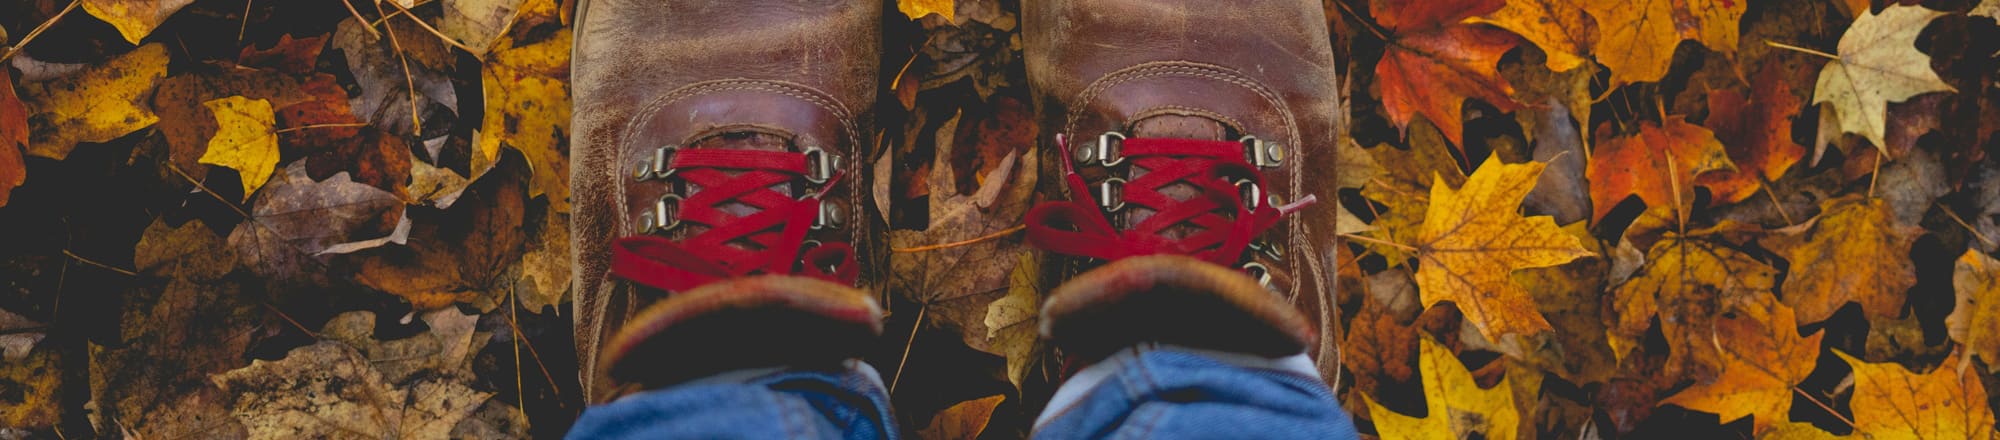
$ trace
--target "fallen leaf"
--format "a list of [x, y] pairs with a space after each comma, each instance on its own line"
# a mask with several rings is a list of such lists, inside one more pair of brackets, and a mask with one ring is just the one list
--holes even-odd
[[1841, 38], [1838, 45], [1839, 58], [1826, 64], [1817, 81], [1813, 103], [1830, 105], [1822, 111], [1837, 113], [1837, 125], [1842, 132], [1858, 134], [1873, 142], [1879, 151], [1886, 153], [1885, 131], [1887, 103], [1903, 101], [1917, 95], [1934, 92], [1956, 92], [1954, 88], [1942, 81], [1930, 67], [1931, 57], [1916, 49], [1916, 39], [1930, 21], [1947, 14], [1918, 6], [1891, 5], [1879, 13], [1870, 12], [1859, 17]]
[[897, 10], [912, 20], [917, 20], [931, 14], [937, 14], [948, 21], [955, 18], [955, 0], [897, 0]]
[[476, 391], [461, 383], [443, 379], [420, 379], [405, 386], [387, 382], [370, 360], [344, 342], [325, 341], [292, 350], [278, 361], [256, 360], [250, 366], [212, 376], [212, 381], [230, 397], [231, 414], [250, 428], [251, 439], [275, 439], [355, 437], [378, 438], [445, 438], [454, 427], [491, 397], [492, 393]]
[[1468, 98], [1478, 98], [1504, 111], [1510, 111], [1519, 106], [1509, 95], [1514, 91], [1496, 70], [1500, 57], [1519, 43], [1517, 37], [1503, 30], [1461, 23], [1465, 19], [1499, 10], [1504, 2], [1500, 0], [1399, 1], [1371, 0], [1377, 21], [1394, 36], [1375, 69], [1375, 90], [1390, 121], [1405, 132], [1415, 116], [1420, 114], [1440, 129], [1453, 146], [1463, 147], [1462, 102]]
[[2000, 0], [1983, 0], [1971, 10], [1968, 11], [1968, 15], [1985, 17], [1993, 19], [1997, 22], [2000, 22]]
[[238, 257], [208, 226], [197, 220], [173, 227], [158, 219], [143, 232], [133, 254], [136, 271], [145, 276], [142, 287], [125, 293], [119, 313], [119, 336], [103, 344], [89, 345], [92, 404], [101, 431], [117, 427], [134, 435], [152, 438], [243, 438], [246, 429], [231, 418], [221, 392], [209, 383], [207, 376], [247, 365], [241, 354], [250, 346], [253, 329], [265, 324], [266, 312], [246, 296], [240, 282], [225, 277], [237, 269]]
[[347, 94], [330, 74], [315, 74], [297, 87], [302, 100], [287, 105], [274, 102], [279, 129], [279, 139], [286, 150], [314, 153], [350, 145], [361, 135], [361, 127], [368, 125], [354, 114], [350, 106]]
[[1758, 434], [1756, 438], [1760, 440], [1834, 440], [1843, 438], [1832, 434], [1810, 423], [1794, 422], [1786, 422], [1778, 425], [1765, 432]]
[[[430, 120], [437, 115], [434, 106], [456, 114], [459, 110], [459, 98], [450, 78], [456, 60], [449, 47], [407, 18], [389, 19], [376, 34], [368, 32], [366, 23], [350, 18], [339, 23], [332, 35], [332, 47], [341, 52], [361, 93], [349, 100], [356, 115], [380, 128], [393, 133], [428, 138], [445, 131]], [[390, 41], [392, 32], [396, 41]]]
[[342, 313], [329, 320], [318, 334], [322, 339], [341, 342], [357, 351], [362, 356], [370, 360], [370, 364], [388, 384], [400, 384], [420, 380], [439, 378], [467, 381], [473, 379], [472, 356], [485, 346], [491, 335], [474, 331], [478, 316], [465, 314], [455, 309], [448, 308], [421, 313], [421, 319], [429, 329], [412, 337], [390, 340], [379, 340], [374, 336], [377, 316], [372, 312], [362, 311]]
[[1573, 383], [1584, 384], [1606, 381], [1616, 370], [1618, 358], [1609, 344], [1603, 292], [1609, 266], [1600, 242], [1591, 235], [1586, 223], [1579, 220], [1562, 228], [1564, 232], [1577, 238], [1586, 250], [1598, 255], [1576, 259], [1558, 266], [1520, 270], [1512, 274], [1514, 281], [1523, 287], [1554, 331], [1529, 340], [1517, 347], [1500, 347], [1504, 349], [1517, 348], [1526, 350], [1507, 354], [1515, 360], [1511, 362], [1549, 372]]
[[22, 149], [28, 146], [30, 129], [28, 125], [26, 109], [15, 94], [10, 69], [0, 68], [0, 207], [4, 207], [7, 203], [12, 190], [25, 182], [26, 172]]
[[1767, 61], [1752, 81], [1749, 97], [1734, 89], [1716, 89], [1708, 93], [1709, 114], [1706, 125], [1727, 150], [1729, 159], [1735, 166], [1736, 170], [1719, 170], [1697, 177], [1697, 184], [1710, 188], [1713, 195], [1712, 204], [1736, 203], [1750, 197], [1767, 182], [1777, 180], [1805, 155], [1804, 147], [1792, 142], [1792, 119], [1801, 109], [1802, 102], [1791, 90], [1791, 76], [1776, 61]]
[[193, 2], [195, 0], [80, 0], [84, 11], [110, 24], [117, 29], [127, 42], [137, 44], [177, 11]]
[[470, 180], [449, 169], [436, 167], [421, 161], [412, 161], [411, 166], [412, 180], [408, 190], [414, 204], [428, 205], [440, 209], [449, 209], [457, 199], [470, 184]]
[[248, 99], [239, 95], [203, 103], [215, 116], [219, 128], [199, 162], [238, 170], [243, 188], [243, 197], [247, 199], [268, 180], [275, 170], [279, 157], [277, 138], [274, 133], [275, 117], [269, 101]]
[[1790, 262], [1789, 273], [1783, 282], [1784, 302], [1798, 311], [1800, 323], [1811, 324], [1823, 321], [1848, 302], [1858, 302], [1870, 319], [1893, 319], [1901, 315], [1906, 294], [1916, 282], [1915, 268], [1909, 258], [1910, 248], [1922, 230], [1898, 222], [1888, 204], [1880, 199], [1865, 199], [1857, 195], [1823, 201], [1821, 217], [1795, 233], [1774, 238], [1773, 247]]
[[1591, 184], [1592, 204], [1594, 208], [1593, 221], [1600, 220], [1629, 195], [1636, 195], [1650, 207], [1672, 206], [1678, 213], [1678, 218], [1684, 225], [1695, 200], [1694, 187], [1699, 176], [1710, 171], [1734, 169], [1722, 145], [1708, 129], [1686, 123], [1681, 117], [1668, 117], [1662, 125], [1642, 121], [1636, 134], [1598, 142], [1598, 149], [1588, 165], [1587, 174]]
[[227, 241], [243, 258], [245, 264], [263, 276], [287, 276], [302, 273], [308, 261], [314, 261], [316, 255], [338, 244], [365, 240], [387, 235], [401, 222], [404, 213], [402, 201], [388, 192], [354, 181], [343, 172], [323, 181], [314, 181], [307, 175], [303, 162], [295, 162], [266, 186], [251, 208], [251, 218], [238, 225]]
[[1358, 312], [1352, 319], [1345, 341], [1341, 344], [1343, 367], [1354, 373], [1355, 389], [1371, 395], [1383, 395], [1382, 383], [1404, 383], [1413, 378], [1418, 349], [1419, 332], [1415, 324], [1422, 309], [1411, 275], [1406, 270], [1394, 268], [1369, 276], [1365, 283], [1367, 293]]
[[961, 402], [939, 412], [926, 427], [916, 432], [916, 438], [934, 440], [969, 440], [978, 438], [988, 425], [994, 410], [1004, 399], [1005, 395], [994, 395], [987, 397]]
[[1524, 217], [1519, 214], [1520, 202], [1533, 186], [1543, 165], [1539, 163], [1505, 164], [1490, 156], [1459, 189], [1443, 185], [1431, 186], [1431, 205], [1414, 246], [1419, 263], [1416, 279], [1426, 309], [1444, 301], [1453, 301], [1471, 324], [1489, 340], [1505, 345], [1516, 343], [1514, 338], [1552, 330], [1523, 288], [1512, 281], [1510, 274], [1517, 269], [1554, 266], [1592, 254], [1583, 249], [1576, 237], [1566, 234], [1548, 217]]
[[1807, 377], [1815, 367], [1823, 334], [1819, 332], [1800, 338], [1792, 310], [1780, 304], [1770, 295], [1760, 293], [1729, 298], [1713, 321], [1712, 328], [1699, 332], [1719, 351], [1721, 367], [1717, 378], [1711, 381], [1701, 381], [1661, 402], [1718, 414], [1722, 422], [1727, 423], [1745, 417], [1753, 417], [1753, 432], [1767, 432], [1789, 418], [1795, 387]]
[[21, 101], [28, 110], [31, 133], [27, 151], [28, 155], [64, 160], [79, 142], [107, 142], [151, 125], [160, 120], [146, 105], [146, 99], [165, 75], [169, 56], [164, 45], [154, 43], [64, 77], [47, 81], [22, 83], [19, 88]]
[[63, 376], [62, 371], [63, 364], [52, 347], [46, 347], [42, 350], [32, 351], [24, 359], [0, 361], [0, 387], [8, 391], [0, 394], [0, 425], [25, 429], [53, 427], [61, 418]]
[[271, 69], [294, 75], [304, 75], [312, 71], [328, 39], [326, 35], [298, 38], [286, 33], [268, 49], [260, 49], [254, 46], [247, 46], [242, 49], [237, 59], [239, 65]]
[[25, 359], [35, 345], [46, 337], [46, 332], [40, 330], [46, 329], [46, 325], [32, 321], [25, 317], [0, 309], [0, 362], [10, 362]]
[[1363, 395], [1378, 431], [1385, 438], [1469, 438], [1476, 436], [1497, 440], [1517, 438], [1521, 418], [1507, 378], [1501, 379], [1500, 383], [1489, 389], [1480, 388], [1466, 368], [1450, 350], [1423, 336], [1417, 336], [1420, 341], [1419, 370], [1422, 374], [1423, 391], [1428, 417], [1416, 418], [1396, 413], [1381, 406], [1371, 397]]
[[483, 170], [486, 164], [498, 159], [499, 149], [503, 144], [521, 152], [534, 172], [529, 196], [547, 195], [552, 208], [560, 212], [569, 212], [569, 168], [567, 140], [571, 112], [566, 84], [571, 43], [570, 31], [566, 29], [545, 41], [518, 47], [510, 40], [503, 40], [482, 72], [486, 103], [485, 117], [476, 141], [480, 160], [475, 161], [474, 170]]
[[471, 48], [474, 56], [483, 58], [495, 44], [512, 26], [525, 0], [445, 0], [443, 4], [443, 15], [436, 28], [445, 35]]
[[[1367, 236], [1387, 243], [1412, 243], [1416, 241], [1430, 204], [1430, 189], [1435, 182], [1456, 187], [1465, 183], [1466, 176], [1454, 159], [1440, 133], [1428, 123], [1421, 120], [1413, 125], [1408, 137], [1409, 149], [1402, 149], [1387, 145], [1379, 145], [1368, 151], [1384, 169], [1383, 175], [1363, 188], [1362, 196], [1386, 206], [1387, 212], [1375, 212], [1375, 219], [1371, 224], [1375, 229]], [[1381, 254], [1393, 265], [1401, 265], [1411, 257], [1400, 248], [1376, 243], [1363, 242], [1371, 251]]]
[[404, 298], [417, 310], [436, 310], [464, 301], [483, 311], [493, 310], [506, 302], [506, 293], [515, 288], [507, 275], [522, 258], [526, 237], [521, 233], [526, 207], [527, 170], [517, 161], [504, 161], [489, 178], [478, 181], [466, 192], [464, 201], [440, 217], [416, 226], [411, 232], [408, 246], [375, 248], [354, 257], [360, 258], [356, 280], [365, 286]]
[[[307, 91], [322, 91], [326, 89], [305, 89], [297, 78], [274, 70], [256, 69], [218, 63], [195, 65], [192, 71], [175, 75], [162, 82], [151, 100], [152, 108], [159, 116], [157, 128], [167, 140], [171, 164], [189, 175], [205, 175], [208, 167], [200, 163], [209, 143], [218, 134], [217, 116], [204, 104], [209, 101], [235, 96], [269, 101], [280, 121], [287, 115], [286, 110], [317, 98], [307, 95]], [[291, 143], [304, 129], [280, 133], [279, 142], [286, 150], [314, 145]], [[332, 75], [319, 75], [341, 100], [346, 100], [346, 93], [333, 83]], [[344, 138], [334, 142], [345, 142]]]
[[1707, 237], [1690, 237], [1669, 233], [1651, 247], [1638, 274], [1611, 292], [1612, 323], [1609, 333], [1612, 350], [1621, 360], [1630, 357], [1643, 341], [1656, 315], [1667, 341], [1669, 352], [1664, 372], [1666, 376], [1676, 378], [1692, 377], [1699, 379], [1712, 375], [1721, 364], [1716, 347], [1709, 339], [1713, 319], [1725, 299], [1752, 296], [1771, 291], [1777, 284], [1778, 271], [1748, 254]]
[[1043, 348], [1039, 337], [1038, 324], [1042, 295], [1040, 290], [1042, 265], [1037, 253], [1023, 252], [1010, 274], [1006, 295], [988, 305], [983, 322], [986, 332], [987, 347], [1006, 359], [1008, 379], [1017, 389], [1022, 387]]
[[1854, 369], [1854, 391], [1851, 403], [1855, 436], [1866, 438], [1945, 438], [1968, 439], [1993, 437], [1995, 418], [1979, 376], [1966, 363], [1962, 354], [1953, 354], [1931, 372], [1918, 374], [1896, 363], [1868, 363], [1837, 350], [1832, 351]]
[[523, 256], [521, 262], [521, 278], [515, 290], [522, 307], [531, 311], [540, 311], [546, 307], [560, 305], [570, 292], [572, 271], [569, 216], [549, 208], [538, 232], [528, 243], [529, 249]]
[[1598, 60], [1612, 71], [1610, 82], [1614, 85], [1660, 81], [1668, 72], [1679, 42], [1686, 39], [1693, 39], [1718, 52], [1731, 53], [1736, 50], [1741, 17], [1746, 10], [1746, 2], [1741, 0], [1587, 0], [1583, 6], [1599, 26], [1594, 52]]
[[347, 173], [354, 181], [387, 191], [400, 197], [406, 196], [412, 178], [414, 157], [411, 149], [405, 142], [405, 138], [388, 133], [374, 127], [363, 127], [355, 136], [329, 148], [320, 150], [308, 155], [305, 162], [308, 177], [319, 179], [328, 178], [337, 173]]
[[1510, 0], [1500, 9], [1482, 17], [1473, 17], [1470, 21], [1490, 24], [1512, 31], [1541, 48], [1546, 54], [1546, 64], [1549, 69], [1558, 72], [1567, 71], [1582, 66], [1585, 61], [1584, 56], [1592, 41], [1595, 24], [1585, 13], [1581, 0]]
[[1988, 365], [1988, 372], [2000, 370], [2000, 262], [1976, 249], [1969, 249], [1956, 261], [1953, 276], [1953, 283], [1956, 294], [1956, 304], [1951, 314], [1946, 317], [1946, 326], [1951, 339], [1963, 344], [1970, 356], [1977, 356]]

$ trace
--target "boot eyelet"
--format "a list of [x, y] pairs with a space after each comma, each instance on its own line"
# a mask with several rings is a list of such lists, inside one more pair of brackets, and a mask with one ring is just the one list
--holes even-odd
[[[1122, 153], [1122, 143], [1127, 137], [1119, 132], [1105, 132], [1099, 136], [1099, 140], [1095, 146], [1095, 156], [1102, 166], [1109, 167], [1116, 166], [1125, 162]], [[1114, 149], [1113, 144], [1118, 144]]]
[[818, 204], [818, 212], [811, 229], [816, 230], [836, 229], [842, 227], [845, 220], [840, 212], [840, 206], [836, 203], [830, 203], [826, 200], [821, 200]]
[[682, 197], [676, 194], [665, 194], [656, 202], [653, 211], [641, 216], [643, 220], [649, 216], [652, 220], [648, 226], [647, 233], [664, 232], [677, 228], [681, 223], [677, 215]]
[[1258, 138], [1253, 135], [1246, 135], [1239, 139], [1245, 149], [1245, 156], [1247, 161], [1260, 168], [1269, 168], [1281, 166], [1286, 157], [1286, 153], [1283, 144], [1276, 142], [1266, 141]]
[[1262, 241], [1253, 241], [1247, 244], [1248, 249], [1274, 261], [1283, 261], [1285, 255], [1281, 247], [1271, 245]]
[[655, 149], [651, 158], [640, 160], [635, 164], [633, 178], [638, 181], [666, 179], [674, 173], [674, 169], [670, 168], [672, 158], [679, 147], [674, 145], [666, 145]]
[[1233, 182], [1237, 188], [1245, 209], [1249, 211], [1255, 211], [1261, 207], [1261, 203], [1265, 202], [1265, 196], [1261, 187], [1255, 180], [1249, 179], [1240, 179]]
[[1245, 273], [1257, 281], [1260, 286], [1271, 287], [1272, 276], [1269, 268], [1263, 264], [1254, 262], [1247, 262], [1239, 266]]
[[1126, 204], [1122, 199], [1123, 188], [1127, 181], [1122, 178], [1113, 177], [1107, 179], [1099, 184], [1098, 199], [1100, 206], [1108, 212], [1118, 212], [1125, 208]]
[[806, 148], [802, 153], [805, 157], [807, 169], [806, 180], [814, 184], [823, 184], [830, 180], [841, 166], [842, 159], [840, 155], [830, 153], [819, 147], [815, 146]]

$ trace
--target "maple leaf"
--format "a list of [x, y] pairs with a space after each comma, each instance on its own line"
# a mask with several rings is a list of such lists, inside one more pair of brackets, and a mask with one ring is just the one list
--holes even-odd
[[563, 79], [567, 78], [571, 41], [570, 31], [564, 28], [545, 41], [517, 47], [511, 39], [504, 39], [482, 71], [486, 108], [485, 115], [476, 143], [478, 157], [474, 166], [474, 180], [497, 158], [502, 144], [521, 152], [533, 170], [529, 196], [547, 195], [552, 207], [559, 212], [569, 212], [569, 170], [567, 134], [571, 113], [567, 88]]
[[1669, 71], [1679, 41], [1693, 39], [1718, 52], [1732, 53], [1736, 50], [1740, 21], [1747, 4], [1742, 0], [1586, 0], [1584, 7], [1599, 25], [1598, 36], [1594, 50], [1597, 59], [1612, 71], [1611, 81], [1614, 85], [1658, 81]]
[[353, 114], [347, 95], [331, 74], [315, 74], [297, 87], [301, 99], [287, 105], [275, 101], [277, 125], [285, 128], [279, 130], [281, 145], [290, 150], [313, 152], [338, 148], [348, 145], [361, 134], [360, 127], [369, 125]]
[[949, 21], [953, 20], [955, 16], [955, 0], [897, 0], [897, 10], [912, 20], [918, 20], [930, 14], [936, 14]]
[[370, 33], [370, 24], [351, 18], [340, 22], [332, 36], [332, 47], [341, 52], [361, 93], [349, 100], [357, 116], [384, 130], [401, 135], [413, 135], [426, 139], [438, 136], [443, 127], [427, 123], [436, 118], [449, 116], [438, 110], [456, 114], [459, 110], [459, 97], [450, 77], [456, 66], [456, 57], [446, 45], [416, 24], [414, 18], [407, 17], [387, 20], [379, 33]]
[[1006, 358], [1008, 380], [1018, 389], [1025, 383], [1031, 367], [1037, 359], [1035, 355], [1043, 349], [1037, 325], [1043, 296], [1040, 290], [1042, 264], [1037, 253], [1023, 251], [1009, 276], [1007, 294], [989, 304], [982, 322], [985, 328], [985, 346]]
[[1500, 383], [1489, 389], [1480, 388], [1466, 368], [1451, 351], [1427, 337], [1420, 336], [1419, 367], [1422, 377], [1427, 417], [1417, 418], [1396, 413], [1380, 405], [1371, 397], [1363, 395], [1378, 430], [1385, 438], [1469, 438], [1477, 434], [1495, 440], [1515, 439], [1519, 432], [1520, 416], [1507, 378], [1501, 379]]
[[[1388, 211], [1374, 213], [1376, 217], [1366, 235], [1386, 243], [1410, 243], [1415, 241], [1431, 201], [1429, 192], [1434, 183], [1456, 186], [1463, 185], [1466, 176], [1455, 161], [1440, 133], [1429, 122], [1420, 120], [1413, 124], [1408, 137], [1410, 148], [1406, 150], [1387, 145], [1379, 145], [1367, 151], [1384, 170], [1381, 177], [1370, 182], [1362, 189], [1362, 195], [1370, 200], [1383, 204]], [[1401, 248], [1375, 243], [1363, 242], [1374, 252], [1381, 254], [1393, 265], [1402, 265], [1410, 257]]]
[[1818, 332], [1806, 337], [1799, 337], [1794, 313], [1766, 293], [1732, 297], [1714, 319], [1712, 327], [1703, 333], [1707, 341], [1719, 350], [1721, 366], [1717, 379], [1699, 382], [1661, 402], [1718, 414], [1724, 423], [1753, 415], [1753, 432], [1764, 432], [1788, 418], [1795, 386], [1809, 375], [1816, 365], [1823, 333]]
[[1848, 302], [1858, 302], [1869, 319], [1896, 319], [1901, 313], [1907, 291], [1916, 283], [1914, 266], [1908, 257], [1910, 248], [1920, 233], [1919, 228], [1902, 224], [1884, 200], [1851, 196], [1822, 201], [1822, 214], [1817, 220], [1788, 235], [1777, 237], [1772, 244], [1790, 263], [1789, 273], [1783, 283], [1784, 302], [1798, 311], [1800, 322], [1808, 324], [1823, 321]]
[[265, 183], [274, 172], [279, 159], [278, 144], [274, 131], [275, 117], [269, 100], [249, 99], [239, 96], [208, 101], [203, 104], [216, 116], [218, 132], [209, 142], [207, 150], [199, 160], [202, 163], [228, 167], [239, 172], [245, 200]]
[[1518, 335], [1528, 335], [1552, 329], [1523, 288], [1512, 281], [1509, 274], [1518, 269], [1553, 266], [1590, 255], [1575, 237], [1561, 231], [1548, 216], [1524, 217], [1519, 213], [1520, 202], [1533, 186], [1544, 164], [1533, 162], [1522, 164], [1504, 164], [1490, 156], [1459, 189], [1441, 185], [1431, 186], [1431, 205], [1414, 246], [1420, 264], [1416, 279], [1426, 309], [1444, 301], [1453, 301], [1482, 336], [1506, 346]]
[[1708, 95], [1709, 114], [1706, 125], [1726, 148], [1736, 170], [1719, 170], [1697, 177], [1697, 184], [1710, 188], [1713, 194], [1712, 204], [1736, 203], [1752, 196], [1765, 182], [1777, 180], [1804, 156], [1805, 149], [1791, 140], [1792, 119], [1800, 110], [1801, 102], [1792, 92], [1789, 71], [1774, 61], [1768, 61], [1752, 80], [1750, 97], [1733, 89], [1711, 90]]
[[1868, 363], [1835, 349], [1834, 353], [1853, 368], [1854, 391], [1851, 403], [1854, 420], [1854, 436], [1870, 438], [1969, 439], [1994, 437], [1995, 417], [1980, 378], [1960, 353], [1954, 353], [1929, 373], [1918, 374], [1896, 363]]
[[1674, 116], [1657, 125], [1650, 122], [1641, 122], [1637, 134], [1598, 142], [1598, 152], [1591, 157], [1586, 171], [1589, 181], [1595, 220], [1600, 220], [1628, 195], [1636, 195], [1650, 207], [1674, 206], [1681, 221], [1685, 222], [1695, 198], [1694, 189], [1698, 176], [1709, 171], [1734, 169], [1723, 146], [1708, 129], [1686, 123], [1682, 117]]
[[[27, 111], [14, 92], [10, 69], [0, 68], [0, 207], [4, 207], [8, 203], [12, 190], [25, 182], [26, 176], [25, 163], [21, 149], [28, 145], [29, 128], [27, 118]], [[0, 36], [0, 40], [4, 40], [4, 36]]]
[[[152, 98], [151, 107], [159, 116], [157, 128], [166, 138], [171, 165], [190, 175], [204, 175], [208, 167], [198, 161], [206, 154], [208, 145], [218, 132], [217, 117], [207, 105], [208, 101], [235, 96], [269, 101], [280, 122], [286, 115], [286, 110], [315, 98], [306, 94], [308, 90], [321, 91], [325, 89], [305, 89], [296, 77], [273, 70], [244, 68], [223, 63], [197, 65], [194, 71], [178, 74], [164, 80]], [[318, 144], [288, 142], [298, 139], [294, 136], [321, 129], [299, 129], [280, 133], [279, 142], [286, 147], [316, 148]], [[346, 101], [346, 93], [335, 84], [331, 75], [318, 75], [338, 93], [338, 99]], [[349, 129], [341, 133], [351, 137], [354, 132]]]
[[1956, 294], [1956, 305], [1945, 321], [1950, 337], [1965, 346], [1969, 355], [1977, 356], [1988, 364], [1988, 371], [2000, 370], [2000, 262], [1976, 249], [1969, 249], [1956, 261], [1953, 276], [1953, 283]]
[[292, 350], [278, 361], [256, 360], [249, 366], [212, 376], [213, 382], [229, 396], [232, 415], [250, 428], [250, 439], [339, 438], [354, 436], [370, 438], [446, 438], [453, 428], [489, 399], [494, 393], [477, 391], [457, 381], [439, 378], [423, 378], [404, 385], [392, 382], [355, 348], [338, 341], [324, 341]]
[[995, 409], [1004, 399], [1005, 395], [994, 395], [987, 397], [960, 402], [937, 413], [925, 428], [917, 431], [917, 438], [941, 440], [968, 440], [978, 438], [988, 425]]
[[1650, 247], [1639, 273], [1612, 291], [1611, 306], [1616, 318], [1610, 330], [1610, 345], [1621, 360], [1627, 358], [1642, 342], [1656, 314], [1670, 349], [1665, 371], [1669, 377], [1705, 377], [1721, 364], [1716, 347], [1709, 339], [1712, 321], [1724, 299], [1751, 296], [1770, 291], [1777, 285], [1777, 270], [1745, 253], [1713, 240], [1670, 233]]
[[1511, 111], [1519, 106], [1509, 95], [1514, 91], [1496, 70], [1499, 58], [1519, 43], [1517, 37], [1503, 30], [1476, 25], [1460, 24], [1463, 19], [1493, 12], [1502, 7], [1502, 0], [1409, 1], [1371, 0], [1377, 21], [1394, 36], [1375, 68], [1376, 90], [1384, 111], [1398, 128], [1406, 131], [1415, 115], [1420, 114], [1437, 126], [1453, 146], [1463, 146], [1462, 102], [1468, 98], [1479, 98], [1504, 111]]
[[414, 160], [412, 151], [403, 138], [370, 126], [363, 126], [354, 135], [328, 148], [316, 151], [307, 156], [305, 163], [308, 176], [315, 179], [323, 179], [342, 172], [348, 173], [355, 182], [366, 184], [402, 197], [407, 194], [407, 186], [412, 177]]
[[1510, 0], [1500, 9], [1484, 16], [1472, 18], [1474, 22], [1487, 23], [1514, 32], [1541, 48], [1546, 54], [1545, 64], [1551, 71], [1564, 72], [1582, 66], [1586, 61], [1584, 56], [1592, 41], [1594, 24], [1584, 12], [1581, 0]]
[[1600, 242], [1590, 235], [1587, 223], [1579, 221], [1562, 227], [1564, 232], [1577, 238], [1586, 250], [1600, 256], [1580, 258], [1558, 266], [1522, 270], [1514, 273], [1513, 278], [1529, 295], [1543, 317], [1549, 321], [1554, 331], [1542, 334], [1546, 340], [1522, 344], [1531, 351], [1507, 354], [1524, 364], [1548, 371], [1574, 383], [1592, 383], [1605, 381], [1616, 370], [1617, 358], [1608, 340], [1607, 323], [1603, 316], [1601, 294], [1604, 290], [1609, 263], [1602, 255], [1603, 250]]
[[526, 239], [520, 231], [525, 222], [527, 172], [518, 161], [504, 161], [488, 179], [482, 179], [466, 192], [465, 201], [432, 222], [414, 227], [407, 247], [380, 247], [356, 256], [362, 258], [356, 278], [363, 285], [404, 298], [416, 309], [425, 310], [444, 308], [456, 302], [467, 302], [482, 311], [492, 310], [504, 302], [515, 278], [506, 277], [512, 266], [520, 261]]
[[1363, 285], [1366, 293], [1360, 309], [1352, 320], [1345, 341], [1341, 344], [1343, 367], [1352, 372], [1356, 389], [1368, 393], [1380, 393], [1382, 383], [1399, 383], [1409, 381], [1414, 373], [1410, 359], [1417, 357], [1419, 332], [1414, 326], [1422, 309], [1410, 274], [1404, 269], [1394, 268], [1369, 276]]
[[469, 48], [474, 56], [483, 58], [499, 39], [513, 26], [525, 0], [444, 0], [443, 5], [443, 16], [436, 27], [442, 33]]
[[569, 292], [572, 273], [569, 232], [570, 228], [569, 215], [548, 208], [538, 233], [530, 238], [528, 251], [522, 256], [520, 280], [515, 291], [522, 307], [531, 311], [541, 311], [544, 307], [560, 305]]
[[195, 0], [80, 0], [84, 11], [110, 24], [117, 29], [127, 42], [137, 44], [178, 10], [192, 3]]
[[0, 362], [0, 383], [7, 384], [7, 393], [0, 393], [0, 425], [23, 428], [44, 428], [53, 426], [61, 419], [61, 389], [64, 384], [62, 370], [63, 365], [51, 346], [38, 351], [32, 351], [24, 358]]
[[1943, 82], [1930, 67], [1931, 57], [1915, 49], [1916, 39], [1930, 21], [1947, 13], [1916, 6], [1893, 5], [1878, 13], [1870, 12], [1860, 16], [1838, 42], [1838, 58], [1826, 64], [1817, 81], [1813, 104], [1830, 104], [1830, 111], [1837, 113], [1837, 125], [1842, 132], [1862, 135], [1873, 143], [1879, 151], [1887, 154], [1885, 136], [1887, 102], [1900, 102], [1916, 95], [1934, 92], [1956, 92], [1954, 88]]
[[[251, 217], [230, 233], [228, 242], [254, 271], [265, 276], [295, 276], [307, 272], [305, 264], [324, 252], [334, 250], [343, 253], [390, 242], [399, 242], [409, 234], [402, 201], [392, 194], [370, 186], [354, 182], [343, 172], [323, 181], [315, 181], [306, 175], [304, 163], [295, 162], [268, 183], [251, 208]], [[366, 242], [371, 245], [353, 245]]]
[[25, 82], [20, 87], [20, 99], [28, 110], [31, 133], [27, 154], [58, 160], [65, 159], [79, 142], [107, 142], [151, 125], [160, 119], [144, 102], [165, 75], [169, 56], [164, 45], [154, 42], [100, 64], [86, 67], [66, 77], [39, 82]]
[[312, 71], [328, 39], [325, 35], [302, 38], [294, 38], [289, 34], [285, 34], [268, 49], [260, 49], [250, 45], [241, 49], [236, 64], [247, 66], [269, 68], [289, 74], [302, 75]]

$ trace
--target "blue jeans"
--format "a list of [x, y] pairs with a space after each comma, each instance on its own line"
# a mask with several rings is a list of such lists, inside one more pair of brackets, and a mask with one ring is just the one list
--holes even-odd
[[[1062, 385], [1035, 425], [1035, 438], [1243, 438], [1357, 439], [1353, 424], [1303, 355], [1274, 359], [1172, 346], [1145, 344], [1125, 349], [1081, 371]], [[673, 438], [870, 439], [899, 437], [884, 388], [874, 368], [854, 360], [842, 371], [775, 369], [734, 372], [634, 395], [587, 409], [567, 437], [572, 438]]]

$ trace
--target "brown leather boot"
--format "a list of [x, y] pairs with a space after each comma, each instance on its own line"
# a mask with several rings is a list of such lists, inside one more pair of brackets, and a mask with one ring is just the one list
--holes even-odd
[[574, 120], [572, 127], [573, 242], [575, 251], [575, 330], [586, 400], [604, 402], [633, 390], [655, 387], [730, 369], [836, 361], [853, 356], [881, 330], [881, 313], [874, 295], [881, 253], [866, 198], [868, 111], [874, 103], [879, 66], [881, 4], [871, 0], [813, 1], [747, 0], [728, 2], [652, 0], [585, 0], [579, 5], [573, 61]]
[[[1043, 179], [1047, 201], [1029, 214], [1030, 240], [1040, 248], [1063, 256], [1046, 274], [1081, 274], [1051, 292], [1043, 311], [1043, 333], [1071, 354], [1092, 358], [1140, 341], [1157, 341], [1275, 356], [1310, 350], [1327, 376], [1339, 368], [1333, 343], [1334, 167], [1339, 102], [1328, 30], [1319, 2], [1294, 0], [1217, 3], [1204, 0], [1048, 0], [1023, 3], [1023, 38], [1027, 71], [1045, 133], [1057, 134], [1041, 149], [1063, 178]], [[1318, 197], [1328, 201], [1306, 209]]]

